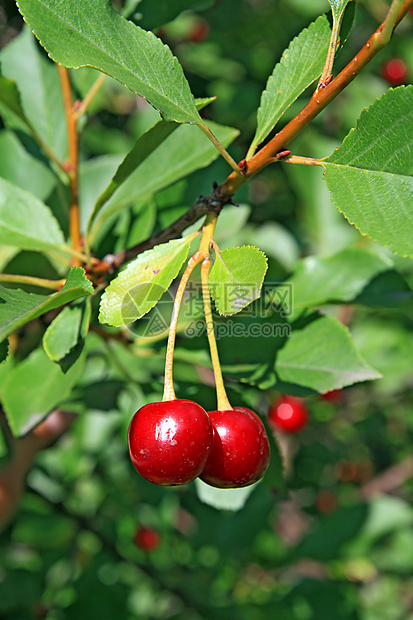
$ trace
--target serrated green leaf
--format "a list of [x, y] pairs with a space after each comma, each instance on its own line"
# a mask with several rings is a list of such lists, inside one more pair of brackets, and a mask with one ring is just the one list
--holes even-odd
[[390, 259], [385, 259], [367, 250], [359, 248], [349, 248], [332, 256], [326, 257], [319, 257], [311, 256], [299, 262], [293, 275], [289, 280], [293, 287], [294, 311], [335, 301], [347, 302], [353, 300], [374, 277], [383, 272], [391, 269], [393, 264]]
[[389, 90], [368, 109], [363, 111], [355, 128], [351, 130], [339, 148], [323, 162], [325, 169], [325, 179], [333, 201], [346, 218], [364, 234], [395, 252], [404, 256], [413, 256], [413, 85]]
[[110, 2], [103, 0], [90, 0], [81, 4], [76, 0], [36, 0], [19, 0], [18, 7], [40, 41], [53, 59], [63, 66], [71, 68], [86, 66], [94, 67], [115, 78], [134, 92], [144, 97], [161, 112], [164, 119], [187, 123], [203, 123], [195, 105], [195, 101], [180, 65], [167, 46], [151, 32], [145, 31], [124, 18], [114, 10]]
[[31, 353], [29, 357], [9, 371], [3, 386], [3, 406], [12, 433], [17, 437], [24, 435], [37, 425], [44, 417], [67, 398], [83, 371], [85, 358], [80, 358], [65, 375], [58, 365], [50, 360], [42, 348], [38, 348]]
[[65, 244], [63, 234], [55, 218], [48, 207], [32, 194], [0, 178], [0, 243], [27, 250], [44, 251], [52, 250], [62, 254], [70, 254], [71, 250]]
[[329, 4], [330, 4], [333, 16], [335, 20], [339, 20], [341, 17], [347, 5], [351, 0], [328, 0]]
[[189, 236], [181, 239], [173, 240], [142, 253], [133, 261], [109, 284], [101, 298], [99, 320], [104, 323], [117, 327], [130, 323], [144, 316], [157, 302], [170, 285], [173, 280], [178, 274], [187, 256], [193, 236]]
[[322, 73], [328, 49], [331, 33], [328, 21], [325, 16], [321, 16], [295, 38], [284, 52], [279, 63], [277, 63], [262, 94], [257, 116], [257, 127], [252, 146], [256, 147], [266, 138], [284, 113], [306, 88], [312, 84]]
[[[204, 134], [196, 128], [189, 125], [182, 125], [175, 130], [156, 150], [145, 159], [127, 179], [104, 206], [95, 224], [92, 234], [95, 235], [95, 228], [115, 213], [124, 207], [155, 193], [165, 188], [200, 168], [205, 167], [215, 160], [219, 154], [216, 148]], [[222, 145], [226, 148], [239, 134], [238, 130], [210, 122], [209, 126]]]
[[67, 129], [61, 85], [57, 67], [54, 63], [50, 63], [44, 56], [28, 26], [25, 26], [20, 34], [16, 37], [2, 50], [0, 55], [2, 75], [15, 82], [19, 92], [21, 105], [27, 125], [32, 134], [41, 139], [60, 160], [64, 160], [67, 156]]
[[51, 361], [58, 361], [65, 357], [74, 347], [78, 343], [83, 314], [83, 310], [81, 306], [66, 306], [52, 322], [47, 329], [43, 337], [43, 346], [46, 353]]
[[321, 317], [308, 324], [304, 328], [293, 330], [284, 347], [278, 352], [275, 368], [278, 376], [282, 381], [307, 387], [322, 393], [359, 382], [381, 378], [381, 374], [370, 367], [358, 351], [347, 328], [331, 317]]
[[240, 311], [253, 301], [259, 298], [265, 274], [267, 270], [267, 259], [264, 253], [254, 246], [233, 247], [215, 253], [215, 261], [210, 273], [209, 282], [210, 291], [218, 312], [222, 315], [232, 315]]
[[86, 278], [84, 270], [80, 267], [76, 267], [71, 269], [65, 284], [59, 292], [48, 296], [29, 293], [19, 289], [12, 289], [6, 288], [0, 285], [0, 342], [13, 332], [21, 327], [28, 322], [53, 309], [68, 303], [73, 300], [93, 294], [93, 287], [90, 281]]

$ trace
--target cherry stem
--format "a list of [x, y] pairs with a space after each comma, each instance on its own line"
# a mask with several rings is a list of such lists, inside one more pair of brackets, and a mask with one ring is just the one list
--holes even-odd
[[219, 141], [207, 125], [199, 123], [198, 126], [210, 140], [214, 145], [236, 174], [241, 175], [241, 172], [239, 166]]
[[179, 312], [183, 296], [187, 283], [192, 272], [196, 265], [200, 263], [204, 257], [199, 249], [189, 260], [186, 268], [184, 272], [177, 290], [174, 302], [171, 321], [169, 331], [165, 364], [163, 401], [170, 401], [176, 399], [173, 383], [173, 357], [175, 345], [176, 333]]
[[201, 265], [201, 278], [205, 317], [206, 328], [210, 351], [211, 358], [215, 380], [217, 397], [217, 409], [221, 411], [229, 410], [233, 409], [228, 399], [224, 384], [217, 346], [214, 329], [211, 307], [211, 299], [209, 289], [209, 274], [211, 262], [209, 257], [205, 257]]
[[58, 290], [64, 285], [66, 281], [65, 279], [57, 280], [53, 280], [40, 278], [32, 276], [21, 275], [13, 274], [5, 274], [1, 273], [0, 276], [0, 282], [5, 282], [26, 284], [46, 288], [53, 290]]
[[85, 114], [90, 104], [102, 86], [105, 81], [107, 76], [102, 73], [95, 81], [83, 99], [75, 113], [75, 117], [78, 119]]

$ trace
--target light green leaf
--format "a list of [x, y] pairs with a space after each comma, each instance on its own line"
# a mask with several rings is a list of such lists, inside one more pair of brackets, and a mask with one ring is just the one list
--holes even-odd
[[12, 40], [2, 51], [0, 56], [2, 73], [6, 78], [14, 80], [20, 94], [21, 106], [28, 121], [28, 128], [32, 133], [36, 133], [59, 159], [64, 160], [67, 156], [67, 129], [62, 92], [57, 66], [46, 59], [37, 45], [36, 40], [29, 28], [26, 26], [19, 35]]
[[109, 284], [101, 298], [99, 320], [104, 323], [117, 327], [130, 323], [144, 316], [158, 301], [177, 275], [187, 256], [193, 236], [189, 236], [181, 239], [173, 240], [142, 253], [133, 261]]
[[259, 298], [265, 274], [268, 268], [266, 255], [256, 247], [250, 246], [229, 248], [215, 253], [215, 261], [210, 273], [209, 282], [210, 291], [218, 312], [222, 315], [231, 315], [240, 311], [253, 301]]
[[283, 54], [279, 63], [277, 63], [267, 83], [266, 89], [262, 93], [260, 105], [257, 116], [257, 129], [251, 147], [256, 147], [267, 137], [283, 114], [305, 89], [313, 83], [322, 73], [328, 49], [331, 33], [328, 21], [325, 16], [321, 16], [306, 29], [301, 32], [290, 44]]
[[29, 293], [19, 289], [11, 289], [0, 286], [0, 342], [13, 332], [28, 322], [53, 309], [61, 306], [73, 300], [93, 294], [93, 287], [90, 281], [86, 278], [84, 270], [80, 267], [76, 267], [71, 269], [65, 284], [59, 292], [48, 296]]
[[394, 263], [389, 259], [385, 259], [367, 250], [359, 248], [349, 248], [332, 256], [320, 258], [312, 256], [299, 262], [293, 276], [289, 280], [293, 285], [294, 305], [294, 311], [335, 301], [347, 302], [352, 300], [359, 294], [372, 278], [383, 272], [391, 269]]
[[19, 0], [18, 7], [42, 44], [54, 60], [63, 66], [73, 68], [88, 66], [94, 67], [115, 78], [134, 92], [144, 97], [161, 112], [164, 119], [187, 123], [203, 123], [195, 105], [195, 101], [180, 65], [167, 46], [151, 32], [147, 32], [127, 20], [114, 10], [111, 3], [104, 0], [88, 0], [79, 4], [78, 0], [36, 0]]
[[227, 510], [236, 511], [243, 508], [249, 496], [255, 488], [258, 483], [242, 488], [222, 489], [213, 487], [205, 483], [198, 478], [195, 481], [196, 489], [200, 500], [218, 510]]
[[[216, 148], [204, 134], [196, 128], [189, 125], [184, 125], [179, 127], [152, 153], [138, 167], [127, 179], [104, 206], [92, 232], [95, 236], [95, 230], [102, 222], [122, 208], [159, 191], [165, 188], [200, 168], [206, 167], [216, 159], [219, 154]], [[238, 136], [239, 131], [229, 127], [221, 126], [211, 122], [207, 124], [225, 148]]]
[[339, 148], [323, 162], [325, 169], [325, 179], [333, 201], [346, 218], [364, 234], [395, 252], [404, 256], [413, 256], [413, 85], [389, 90], [368, 109], [362, 112], [355, 129], [352, 129]]
[[331, 7], [332, 13], [335, 20], [340, 20], [342, 16], [347, 5], [351, 0], [328, 0]]
[[59, 366], [50, 360], [41, 347], [31, 353], [29, 357], [9, 371], [3, 386], [3, 405], [11, 431], [17, 437], [24, 435], [37, 425], [44, 417], [66, 399], [83, 372], [85, 358], [79, 359], [65, 375]]
[[75, 346], [78, 342], [81, 328], [83, 313], [81, 305], [75, 306], [68, 306], [64, 308], [48, 327], [43, 337], [43, 346], [46, 353], [52, 361], [58, 361], [65, 357]]
[[307, 387], [322, 393], [359, 382], [381, 378], [380, 374], [368, 365], [356, 348], [347, 328], [331, 317], [322, 317], [310, 323], [301, 329], [293, 330], [284, 347], [278, 352], [275, 368], [281, 381]]
[[40, 161], [29, 154], [18, 139], [16, 135], [10, 131], [2, 131], [0, 134], [0, 176], [10, 182], [22, 189], [26, 190], [42, 200], [47, 199], [56, 183], [56, 179], [52, 172]]
[[44, 251], [53, 250], [61, 253], [70, 254], [70, 249], [65, 246], [63, 234], [55, 218], [48, 207], [32, 194], [0, 178], [0, 244], [13, 246], [27, 250]]

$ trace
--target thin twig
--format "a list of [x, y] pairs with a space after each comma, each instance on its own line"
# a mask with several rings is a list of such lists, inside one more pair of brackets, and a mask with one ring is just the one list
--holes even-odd
[[[72, 91], [70, 82], [68, 69], [58, 65], [66, 116], [68, 135], [69, 157], [69, 164], [68, 171], [70, 182], [70, 199], [69, 228], [70, 236], [74, 250], [77, 252], [81, 251], [80, 219], [78, 193], [78, 143], [77, 120], [73, 106]], [[80, 266], [81, 262], [79, 258], [73, 257], [72, 266]]]

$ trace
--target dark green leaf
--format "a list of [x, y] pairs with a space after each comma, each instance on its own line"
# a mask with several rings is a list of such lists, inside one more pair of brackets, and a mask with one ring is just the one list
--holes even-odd
[[71, 268], [66, 282], [60, 291], [54, 294], [48, 296], [29, 293], [19, 289], [10, 289], [0, 286], [0, 341], [4, 340], [7, 336], [28, 322], [51, 310], [76, 299], [93, 294], [93, 287], [90, 281], [86, 278], [84, 270], [81, 267]]
[[347, 328], [331, 317], [321, 317], [308, 324], [301, 329], [293, 330], [285, 345], [278, 353], [275, 368], [280, 379], [287, 383], [297, 384], [323, 393], [359, 382], [380, 378], [381, 374], [371, 368], [358, 351]]
[[147, 32], [125, 19], [113, 9], [112, 4], [103, 0], [95, 0], [82, 3], [81, 8], [77, 0], [67, 0], [63, 3], [59, 0], [19, 0], [18, 5], [25, 19], [29, 23], [39, 40], [54, 60], [63, 66], [73, 68], [84, 66], [94, 67], [115, 78], [134, 92], [144, 97], [161, 112], [164, 119], [187, 123], [203, 123], [196, 108], [194, 99], [180, 65], [167, 46], [151, 32]]

